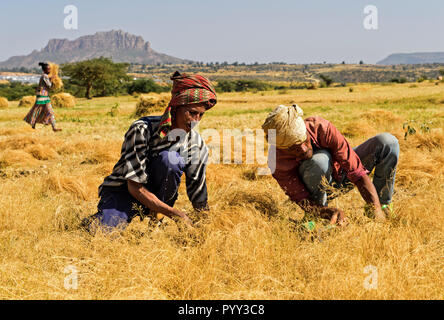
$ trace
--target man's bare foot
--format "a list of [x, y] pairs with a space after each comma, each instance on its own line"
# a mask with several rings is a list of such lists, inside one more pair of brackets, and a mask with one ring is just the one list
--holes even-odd
[[62, 131], [62, 129], [60, 128], [53, 128], [54, 133], [55, 132]]
[[33, 128], [31, 129], [35, 129], [35, 125], [31, 127]]

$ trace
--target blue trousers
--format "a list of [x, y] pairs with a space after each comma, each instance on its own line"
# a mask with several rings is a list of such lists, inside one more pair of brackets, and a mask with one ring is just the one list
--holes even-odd
[[[103, 228], [111, 230], [117, 227], [123, 229], [127, 226], [136, 215], [141, 214], [146, 215], [150, 213], [148, 208], [145, 207], [140, 203], [129, 193], [127, 183], [119, 187], [103, 187], [100, 197], [101, 197], [98, 206], [98, 213], [93, 216]], [[148, 173], [148, 183], [144, 186], [162, 201], [171, 206], [173, 206], [178, 196], [178, 190], [185, 165], [184, 159], [177, 152], [165, 150], [160, 152], [157, 156], [150, 159]]]
[[[378, 194], [381, 204], [390, 204], [394, 191], [394, 187], [396, 171], [399, 155], [399, 144], [397, 139], [392, 135], [388, 133], [383, 133], [369, 139], [354, 149], [366, 169], [370, 171], [375, 170], [373, 179], [373, 183]], [[313, 157], [302, 162], [299, 168], [299, 174], [311, 195], [311, 200], [321, 206], [327, 206], [329, 197], [327, 193], [321, 184], [322, 178], [324, 175], [330, 184], [340, 188], [352, 184], [344, 175], [340, 181], [335, 181], [332, 177], [332, 157], [328, 150], [321, 149], [319, 150], [314, 150]]]

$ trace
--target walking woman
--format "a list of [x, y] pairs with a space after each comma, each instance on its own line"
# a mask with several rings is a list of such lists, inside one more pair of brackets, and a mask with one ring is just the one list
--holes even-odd
[[[63, 130], [58, 128], [57, 129], [54, 113], [49, 96], [49, 91], [54, 87], [53, 83], [54, 79], [57, 75], [53, 76], [53, 78], [50, 78], [51, 69], [51, 65], [47, 63], [40, 62], [38, 66], [42, 66], [43, 74], [40, 79], [39, 84], [37, 88], [36, 95], [36, 101], [34, 105], [23, 120], [29, 123], [34, 130], [36, 123], [40, 123], [46, 125], [51, 124], [54, 132]], [[61, 82], [58, 78], [58, 82], [62, 83]]]

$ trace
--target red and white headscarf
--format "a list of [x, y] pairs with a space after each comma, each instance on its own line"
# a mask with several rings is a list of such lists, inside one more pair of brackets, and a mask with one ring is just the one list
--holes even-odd
[[208, 110], [214, 106], [217, 102], [216, 92], [213, 86], [207, 78], [196, 74], [194, 75], [180, 74], [177, 70], [170, 79], [173, 80], [172, 97], [161, 119], [159, 130], [159, 134], [161, 138], [165, 137], [168, 133], [172, 125], [171, 112], [173, 108], [180, 106], [201, 103], [206, 103], [206, 110]]

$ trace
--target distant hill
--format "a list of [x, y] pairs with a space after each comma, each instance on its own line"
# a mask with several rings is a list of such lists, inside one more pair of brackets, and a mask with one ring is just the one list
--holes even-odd
[[49, 61], [59, 63], [74, 62], [98, 57], [102, 56], [111, 58], [115, 62], [124, 62], [155, 65], [158, 64], [181, 64], [191, 62], [191, 61], [174, 57], [154, 51], [151, 47], [150, 43], [145, 41], [142, 37], [130, 34], [121, 30], [114, 30], [107, 32], [98, 32], [93, 35], [89, 35], [83, 36], [71, 41], [67, 39], [51, 39], [43, 49], [39, 51], [35, 50], [27, 56], [14, 56], [3, 62], [0, 62], [0, 67], [9, 69], [22, 67], [29, 68], [37, 68], [39, 61]]
[[444, 52], [433, 52], [429, 53], [399, 53], [390, 55], [386, 58], [376, 63], [382, 65], [386, 65], [409, 64], [416, 64], [439, 63], [444, 63]]

